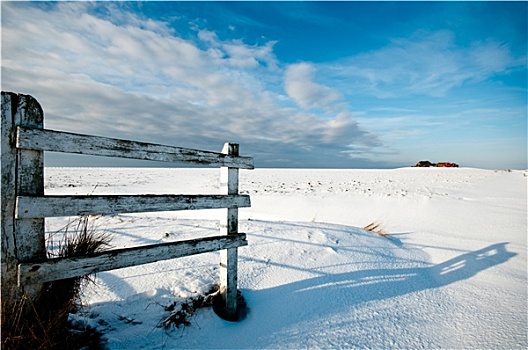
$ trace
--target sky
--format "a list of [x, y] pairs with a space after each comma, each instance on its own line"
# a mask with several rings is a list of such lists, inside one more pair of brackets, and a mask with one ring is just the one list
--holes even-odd
[[[1, 90], [32, 94], [41, 104], [45, 113], [44, 128], [214, 151], [221, 151], [224, 142], [239, 142], [241, 155], [252, 156], [257, 167], [328, 168], [393, 168], [413, 165], [421, 160], [454, 162], [469, 168], [527, 169], [527, 2], [181, 2], [1, 2]], [[97, 166], [122, 163], [103, 158], [46, 153], [46, 166], [77, 165]]]

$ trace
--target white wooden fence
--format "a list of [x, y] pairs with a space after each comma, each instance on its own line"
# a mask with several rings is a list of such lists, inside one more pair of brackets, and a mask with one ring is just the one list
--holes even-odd
[[[250, 196], [238, 194], [239, 180], [239, 169], [254, 169], [252, 157], [240, 157], [238, 144], [226, 143], [220, 153], [63, 132], [43, 129], [43, 110], [37, 101], [31, 96], [2, 91], [1, 114], [1, 235], [2, 292], [5, 297], [15, 290], [36, 295], [45, 282], [80, 276], [98, 272], [220, 250], [220, 288], [225, 304], [225, 316], [229, 319], [236, 319], [237, 303], [237, 273], [238, 247], [247, 245], [245, 233], [238, 233], [238, 207], [250, 207]], [[44, 195], [43, 151], [62, 152], [179, 163], [190, 163], [212, 167], [221, 167], [221, 195], [114, 195], [58, 196]], [[226, 208], [226, 215], [221, 218], [220, 232], [218, 236], [123, 249], [117, 249], [82, 257], [48, 259], [46, 255], [44, 229], [44, 218], [49, 217], [85, 215], [204, 209]]]

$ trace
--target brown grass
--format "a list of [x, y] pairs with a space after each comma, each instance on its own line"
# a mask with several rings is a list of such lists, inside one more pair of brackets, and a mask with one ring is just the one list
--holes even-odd
[[[25, 294], [18, 296], [16, 301], [7, 303], [5, 296], [2, 296], [1, 311], [1, 348], [5, 350], [16, 349], [37, 349], [41, 350], [54, 349], [99, 349], [99, 336], [94, 330], [86, 328], [80, 331], [72, 332], [69, 326], [68, 315], [79, 305], [82, 284], [90, 280], [88, 276], [72, 278], [44, 283], [38, 297], [33, 301]], [[59, 257], [70, 257], [87, 255], [103, 250], [109, 246], [110, 236], [106, 233], [98, 232], [93, 225], [89, 216], [83, 216], [76, 220], [71, 222], [62, 229], [63, 238], [60, 242], [58, 251], [48, 253], [50, 258]], [[11, 298], [17, 294], [13, 291]], [[7, 305], [12, 305], [9, 310]]]
[[380, 226], [382, 225], [376, 222], [373, 222], [363, 227], [365, 230], [376, 233], [377, 234], [384, 237], [386, 237], [390, 234]]

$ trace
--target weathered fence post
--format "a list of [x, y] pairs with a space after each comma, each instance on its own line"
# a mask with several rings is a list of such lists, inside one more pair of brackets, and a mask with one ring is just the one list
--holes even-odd
[[18, 286], [17, 273], [18, 263], [28, 261], [43, 261], [46, 256], [43, 218], [21, 219], [16, 219], [16, 196], [44, 196], [43, 161], [43, 151], [16, 149], [16, 139], [17, 127], [21, 126], [37, 128], [43, 128], [43, 111], [37, 100], [30, 96], [16, 93], [2, 92], [1, 113], [1, 169], [2, 174], [1, 185], [1, 242], [2, 288], [3, 302], [9, 300], [14, 303], [24, 292], [32, 299], [37, 297], [42, 286], [38, 284]]
[[[228, 248], [220, 252], [220, 288], [223, 300], [225, 302], [226, 312], [225, 317], [229, 320], [236, 320], [237, 316], [237, 282], [238, 268], [237, 264], [238, 258], [238, 252], [237, 248]], [[221, 194], [234, 195], [238, 194], [239, 178], [239, 168], [221, 167]], [[220, 224], [220, 234], [233, 235], [238, 234], [238, 208], [228, 208], [226, 215], [222, 217]], [[232, 156], [239, 156], [239, 145], [234, 143], [225, 143], [221, 153]]]

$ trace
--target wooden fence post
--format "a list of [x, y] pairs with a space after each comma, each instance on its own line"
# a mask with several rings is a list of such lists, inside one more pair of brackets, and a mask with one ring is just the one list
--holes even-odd
[[34, 300], [40, 292], [41, 285], [19, 286], [17, 279], [17, 271], [18, 263], [28, 261], [41, 261], [46, 259], [46, 255], [43, 218], [31, 219], [15, 219], [16, 203], [16, 196], [44, 196], [43, 161], [43, 151], [23, 150], [16, 148], [16, 132], [17, 126], [23, 126], [37, 128], [43, 128], [43, 111], [38, 101], [31, 96], [21, 94], [2, 92], [1, 113], [1, 170], [2, 174], [1, 183], [1, 235], [2, 245], [1, 252], [2, 274], [2, 288], [3, 302], [8, 298], [13, 302], [24, 293]]
[[[220, 252], [220, 289], [225, 306], [225, 318], [233, 321], [237, 319], [237, 280], [238, 268], [237, 264], [238, 256], [238, 252], [237, 248], [228, 248]], [[239, 168], [221, 167], [221, 194], [227, 194], [229, 195], [238, 194], [239, 180]], [[220, 224], [220, 233], [228, 235], [238, 234], [238, 208], [228, 208], [226, 215], [222, 217]], [[239, 156], [239, 145], [234, 143], [225, 143], [221, 153], [232, 156]]]

